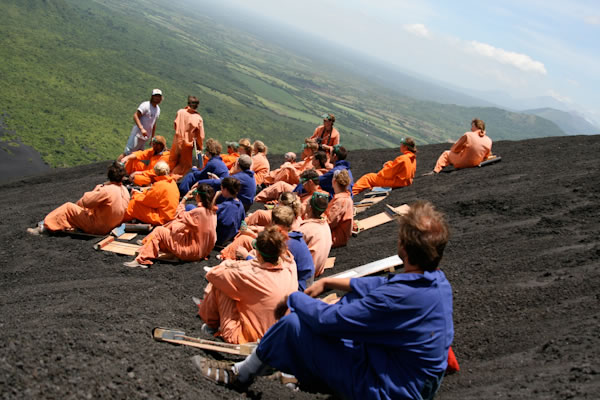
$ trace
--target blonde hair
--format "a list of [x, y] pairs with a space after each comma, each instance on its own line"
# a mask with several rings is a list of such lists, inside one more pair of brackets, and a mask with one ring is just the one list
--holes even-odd
[[333, 179], [343, 188], [347, 188], [347, 187], [350, 183], [350, 178], [348, 173], [346, 169], [341, 169], [335, 171]]
[[273, 209], [272, 214], [272, 219], [274, 224], [282, 226], [288, 229], [291, 227], [296, 217], [294, 211], [291, 207], [285, 205], [279, 204]]
[[253, 149], [258, 153], [263, 153], [266, 155], [268, 150], [267, 146], [262, 141], [258, 140], [256, 141], [255, 141], [253, 145]]
[[250, 155], [251, 155], [252, 151], [252, 146], [249, 138], [243, 138], [238, 141], [239, 145], [238, 152], [239, 150], [239, 149], [243, 149], [244, 153]]
[[280, 195], [279, 200], [280, 204], [290, 207], [293, 211], [296, 217], [298, 217], [302, 210], [302, 203], [300, 199], [296, 193], [290, 192], [285, 192]]
[[160, 161], [155, 164], [154, 169], [155, 172], [157, 176], [161, 176], [168, 175], [170, 172], [170, 168], [166, 161]]

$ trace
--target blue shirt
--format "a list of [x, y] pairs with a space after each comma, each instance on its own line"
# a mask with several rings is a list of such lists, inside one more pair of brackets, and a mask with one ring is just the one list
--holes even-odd
[[420, 393], [426, 381], [440, 377], [446, 371], [448, 350], [453, 338], [452, 299], [452, 289], [443, 272], [438, 270], [422, 274], [412, 273], [392, 275], [388, 277], [370, 277], [351, 279], [351, 291], [337, 303], [330, 305], [299, 292], [289, 294], [288, 306], [314, 333], [343, 339], [350, 351], [354, 352], [355, 363], [344, 367], [349, 368], [348, 388], [356, 398], [420, 398]]
[[216, 244], [221, 245], [236, 235], [245, 217], [245, 212], [243, 204], [235, 198], [222, 198], [222, 199], [217, 208], [217, 225], [216, 229], [217, 235], [217, 239]]
[[298, 284], [298, 291], [304, 291], [307, 287], [307, 283], [311, 282], [315, 271], [313, 259], [309, 249], [305, 241], [301, 232], [293, 231], [288, 234], [289, 238], [287, 242], [287, 246], [289, 250], [294, 257], [297, 266]]
[[349, 190], [351, 194], [354, 182], [352, 174], [350, 168], [350, 163], [345, 160], [338, 160], [332, 169], [319, 177], [319, 186], [324, 190], [330, 193], [333, 197], [334, 193], [332, 182], [333, 177], [336, 170], [347, 169], [350, 179], [350, 183]]
[[197, 171], [193, 171], [194, 175], [196, 181], [207, 179], [209, 179], [208, 174], [209, 172], [215, 174], [221, 179], [229, 176], [229, 171], [225, 164], [222, 160], [221, 156], [217, 155], [208, 160], [208, 161], [202, 170]]
[[256, 183], [254, 175], [254, 171], [249, 170], [245, 170], [230, 176], [237, 179], [241, 182], [241, 189], [237, 196], [247, 209], [253, 204], [256, 193]]

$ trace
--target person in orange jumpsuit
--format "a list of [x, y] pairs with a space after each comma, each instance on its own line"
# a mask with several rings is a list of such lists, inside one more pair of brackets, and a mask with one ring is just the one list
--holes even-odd
[[162, 136], [158, 135], [151, 139], [151, 149], [137, 151], [121, 159], [121, 163], [124, 163], [127, 172], [132, 183], [137, 186], [146, 186], [151, 184], [155, 176], [156, 176], [153, 169], [158, 161], [162, 161], [169, 162], [170, 155], [170, 151], [166, 150], [167, 146], [166, 139]]
[[[214, 189], [205, 183], [185, 194], [180, 203], [174, 220], [162, 226], [157, 227], [147, 236], [143, 240], [143, 245], [139, 250], [138, 256], [132, 261], [124, 263], [125, 266], [146, 268], [153, 263], [152, 260], [157, 258], [161, 250], [172, 254], [184, 261], [196, 261], [204, 259], [210, 254], [216, 242], [216, 215], [213, 201], [215, 194]], [[185, 202], [194, 196], [198, 206], [186, 212]]]
[[330, 229], [326, 219], [321, 218], [322, 213], [326, 210], [329, 200], [329, 194], [320, 192], [314, 192], [307, 204], [303, 220], [300, 224], [298, 231], [302, 233], [312, 255], [315, 269], [315, 278], [323, 273], [326, 261], [332, 246], [332, 238]]
[[337, 129], [333, 127], [336, 119], [334, 115], [330, 113], [322, 114], [323, 121], [323, 125], [318, 126], [315, 130], [313, 134], [309, 139], [315, 139], [319, 145], [319, 149], [325, 151], [330, 155], [332, 148], [340, 143], [340, 135]]
[[324, 174], [333, 168], [333, 164], [329, 163], [328, 157], [326, 153], [322, 151], [317, 151], [314, 155], [312, 159], [312, 167], [317, 173], [320, 176]]
[[387, 161], [379, 172], [366, 174], [356, 181], [352, 189], [353, 195], [357, 195], [363, 191], [375, 187], [389, 187], [394, 188], [408, 186], [412, 184], [416, 169], [416, 144], [412, 138], [408, 137], [401, 140], [400, 151], [402, 154], [392, 161]]
[[474, 167], [487, 159], [491, 155], [492, 141], [486, 134], [484, 121], [478, 119], [474, 119], [471, 124], [471, 131], [467, 132], [453, 145], [449, 151], [445, 151], [438, 159], [433, 171], [424, 175], [430, 175], [434, 173], [439, 173], [445, 166], [452, 165], [455, 169]]
[[266, 156], [268, 149], [262, 141], [255, 141], [253, 145], [252, 165], [252, 169], [255, 173], [255, 179], [257, 185], [261, 185], [270, 172], [270, 165], [268, 160]]
[[98, 185], [91, 191], [86, 193], [75, 204], [70, 202], [66, 203], [49, 213], [41, 223], [35, 228], [28, 228], [27, 232], [34, 235], [38, 235], [45, 232], [64, 231], [79, 229], [84, 232], [97, 235], [105, 235], [121, 223], [130, 198], [128, 190], [121, 184], [126, 172], [121, 164], [115, 162], [109, 166], [107, 175], [110, 182]]
[[275, 321], [274, 308], [286, 296], [298, 289], [296, 265], [286, 246], [287, 238], [278, 227], [273, 226], [267, 228], [258, 235], [255, 245], [257, 252], [257, 259], [239, 261], [227, 260], [212, 269], [205, 275], [209, 283], [205, 290], [204, 298], [199, 305], [199, 315], [205, 323], [201, 329], [205, 332], [214, 332], [219, 335], [227, 342], [237, 344], [258, 341]]
[[169, 175], [169, 167], [166, 162], [160, 161], [153, 167], [156, 174], [155, 182], [150, 188], [141, 192], [134, 191], [123, 220], [125, 222], [136, 219], [142, 222], [154, 225], [162, 225], [174, 219], [179, 201], [179, 190], [174, 178]]
[[263, 186], [271, 185], [277, 182], [281, 181], [289, 183], [293, 185], [297, 184], [299, 181], [299, 176], [300, 172], [298, 170], [296, 160], [296, 154], [292, 152], [285, 153], [285, 161], [278, 169], [270, 171], [263, 181]]
[[175, 133], [170, 154], [170, 165], [173, 167], [171, 172], [173, 175], [182, 176], [186, 174], [193, 165], [193, 150], [195, 141], [198, 151], [203, 150], [203, 143], [205, 135], [203, 120], [197, 110], [199, 103], [198, 97], [192, 96], [188, 96], [188, 106], [182, 109], [178, 110], [174, 123], [174, 127]]
[[226, 142], [227, 148], [227, 154], [222, 154], [221, 157], [226, 166], [229, 170], [233, 167], [240, 155], [237, 151], [239, 146], [239, 143], [235, 142]]
[[[263, 228], [271, 225], [273, 220], [273, 210], [258, 210], [245, 219], [246, 224], [246, 228], [241, 228], [232, 242], [221, 251], [220, 255], [221, 259], [238, 259], [237, 254], [238, 249], [241, 247], [248, 251], [252, 251], [252, 242]], [[281, 205], [290, 207], [294, 213], [294, 220], [289, 227], [293, 231], [297, 230], [302, 220], [301, 215], [302, 209], [302, 205], [296, 193], [286, 192], [280, 196], [278, 206]]]
[[326, 219], [331, 230], [332, 242], [332, 248], [340, 247], [346, 245], [351, 235], [353, 220], [353, 201], [349, 192], [347, 189], [350, 183], [350, 178], [347, 170], [337, 170], [334, 176], [332, 182], [334, 190], [334, 196], [324, 213]]

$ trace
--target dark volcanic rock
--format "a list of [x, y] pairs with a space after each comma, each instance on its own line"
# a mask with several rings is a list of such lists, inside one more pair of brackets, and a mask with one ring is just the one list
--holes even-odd
[[[442, 265], [454, 289], [455, 340], [453, 346], [463, 370], [445, 379], [438, 399], [537, 398], [597, 398], [600, 388], [599, 372], [600, 324], [600, 208], [600, 136], [578, 136], [494, 143], [494, 152], [504, 157], [500, 164], [425, 177], [419, 176], [432, 168], [438, 155], [449, 145], [423, 146], [418, 153], [418, 176], [411, 187], [395, 190], [386, 201], [361, 214], [361, 218], [383, 211], [384, 203], [397, 205], [419, 199], [430, 200], [447, 215], [453, 232]], [[0, 283], [2, 340], [0, 344], [0, 392], [2, 398], [154, 398], [212, 399], [245, 397], [267, 399], [290, 398], [325, 398], [322, 394], [294, 392], [262, 377], [244, 395], [206, 382], [192, 369], [189, 357], [202, 351], [152, 341], [149, 333], [154, 326], [181, 328], [193, 336], [202, 336], [191, 295], [201, 297], [205, 283], [203, 266], [217, 264], [215, 258], [199, 263], [170, 264], [158, 263], [148, 270], [129, 270], [121, 265], [125, 257], [93, 250], [93, 241], [59, 237], [30, 237], [24, 232], [62, 202], [73, 201], [105, 179], [106, 162], [54, 172], [0, 186], [1, 214]], [[396, 253], [396, 226], [392, 223], [362, 233], [345, 247], [331, 251], [338, 261], [331, 274]], [[379, 169], [382, 163], [397, 156], [396, 150], [376, 150], [350, 153], [354, 177]], [[272, 166], [280, 165], [282, 156], [272, 156]]]

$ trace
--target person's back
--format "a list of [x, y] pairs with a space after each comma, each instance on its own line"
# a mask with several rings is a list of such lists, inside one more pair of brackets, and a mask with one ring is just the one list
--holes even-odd
[[485, 133], [485, 131], [479, 130], [475, 132], [471, 131], [464, 133], [465, 139], [459, 143], [455, 144], [452, 148], [449, 155], [449, 160], [455, 168], [466, 168], [478, 166], [483, 161], [491, 154], [492, 140]]

